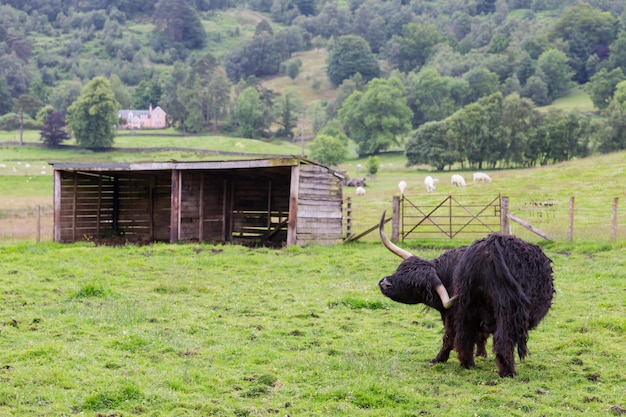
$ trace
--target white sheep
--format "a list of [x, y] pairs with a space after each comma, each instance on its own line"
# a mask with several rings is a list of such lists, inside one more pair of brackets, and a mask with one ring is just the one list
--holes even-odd
[[435, 189], [435, 187], [434, 183], [439, 180], [437, 179], [432, 178], [434, 177], [428, 176], [424, 179], [424, 183], [428, 192], [433, 192]]
[[451, 178], [451, 184], [456, 186], [459, 187], [465, 187], [466, 185], [466, 183], [464, 177], [458, 174], [454, 174]]
[[400, 192], [403, 196], [407, 187], [407, 185], [406, 181], [403, 180], [399, 182], [398, 187], [400, 191]]
[[356, 195], [358, 196], [365, 195], [366, 191], [364, 187], [357, 187], [356, 190]]
[[477, 172], [473, 174], [473, 179], [474, 183], [481, 182], [486, 182], [490, 183], [493, 181], [492, 180], [488, 174], [480, 172]]

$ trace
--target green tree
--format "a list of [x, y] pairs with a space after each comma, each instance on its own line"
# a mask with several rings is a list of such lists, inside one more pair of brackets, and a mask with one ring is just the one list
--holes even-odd
[[200, 81], [200, 87], [202, 91], [202, 105], [204, 109], [204, 116], [207, 126], [211, 120], [211, 111], [209, 87], [215, 72], [219, 66], [219, 62], [212, 54], [208, 53], [202, 57], [195, 63], [193, 72]]
[[369, 175], [376, 175], [378, 172], [380, 168], [380, 161], [379, 157], [374, 155], [375, 156], [369, 156], [366, 162], [365, 166], [366, 170]]
[[66, 112], [68, 107], [77, 100], [81, 93], [83, 86], [80, 80], [76, 79], [72, 80], [59, 82], [57, 86], [52, 89], [50, 96], [50, 103], [57, 111]]
[[46, 105], [39, 109], [36, 116], [36, 120], [38, 125], [43, 126], [45, 121], [52, 113], [56, 111], [51, 105]]
[[531, 100], [526, 98], [522, 98], [517, 94], [513, 94], [506, 97], [503, 102], [501, 122], [502, 126], [503, 141], [506, 147], [506, 152], [503, 158], [505, 163], [509, 164], [511, 163], [517, 166], [526, 166], [525, 153], [528, 148], [528, 144], [534, 134], [535, 126], [540, 123], [540, 116]]
[[239, 128], [239, 133], [242, 137], [249, 138], [255, 138], [260, 137], [265, 126], [264, 119], [264, 114], [265, 110], [258, 91], [253, 87], [248, 87], [237, 96], [235, 103], [235, 118]]
[[486, 68], [471, 68], [463, 77], [469, 85], [470, 89], [470, 94], [469, 99], [471, 103], [481, 98], [492, 94], [498, 91], [499, 87], [499, 80], [497, 75]]
[[327, 74], [329, 79], [333, 84], [338, 86], [345, 80], [358, 73], [360, 73], [364, 80], [367, 81], [379, 76], [380, 69], [378, 63], [369, 46], [363, 38], [353, 35], [348, 35], [338, 38], [329, 53], [327, 64]]
[[626, 31], [620, 31], [616, 40], [610, 44], [609, 62], [610, 66], [612, 69], [621, 68], [623, 73], [626, 73]]
[[448, 120], [461, 160], [467, 160], [471, 166], [481, 169], [486, 163], [493, 168], [506, 152], [506, 145], [503, 141], [503, 135], [501, 122], [503, 97], [501, 93], [495, 93], [466, 106], [451, 116]]
[[226, 54], [224, 58], [224, 66], [230, 79], [235, 80], [239, 80], [253, 75], [258, 77], [274, 75], [280, 73], [281, 63], [289, 58], [291, 52], [287, 37], [283, 36], [274, 36], [270, 30], [257, 30], [257, 31], [251, 40], [244, 42]]
[[454, 139], [449, 126], [446, 120], [434, 121], [425, 123], [410, 133], [405, 148], [405, 155], [407, 159], [407, 166], [411, 166], [425, 164], [435, 167], [439, 171], [444, 170], [446, 166], [450, 166], [456, 162], [460, 162], [460, 156], [456, 149]]
[[191, 49], [200, 49], [206, 44], [206, 33], [199, 17], [195, 9], [188, 4], [185, 0], [159, 0], [156, 5], [153, 16], [153, 20], [155, 24], [155, 34], [161, 37], [163, 44], [163, 50], [176, 46]]
[[588, 83], [584, 85], [584, 90], [589, 94], [590, 98], [593, 103], [595, 108], [600, 109], [605, 109], [609, 104], [613, 97], [613, 94], [618, 84], [626, 79], [620, 66], [609, 72], [606, 68], [603, 68], [591, 77]]
[[292, 60], [287, 63], [285, 70], [285, 74], [293, 81], [295, 81], [295, 80], [299, 74], [302, 63], [301, 60], [297, 59], [296, 60]]
[[231, 87], [224, 69], [222, 66], [216, 68], [208, 87], [208, 101], [209, 111], [212, 116], [213, 126], [213, 131], [217, 133], [219, 122], [222, 117], [226, 115], [227, 113], [230, 101], [230, 93]]
[[345, 161], [348, 152], [347, 147], [341, 138], [325, 134], [319, 134], [310, 145], [311, 159], [323, 164], [331, 166], [335, 166], [340, 164]]
[[607, 107], [602, 113], [606, 118], [609, 130], [608, 134], [600, 136], [598, 150], [603, 153], [614, 152], [626, 149], [626, 81], [622, 81], [616, 85], [614, 96]]
[[89, 149], [105, 149], [113, 146], [115, 136], [114, 125], [118, 122], [117, 115], [119, 104], [116, 100], [108, 80], [101, 75], [93, 79], [83, 88], [79, 97], [68, 109], [67, 121], [68, 126], [75, 136], [77, 144]]
[[277, 132], [277, 136], [285, 138], [294, 138], [293, 130], [297, 127], [298, 119], [297, 114], [301, 111], [302, 104], [294, 91], [288, 91], [278, 100], [276, 107], [276, 114], [278, 115], [277, 122], [280, 126], [280, 128]]
[[357, 144], [359, 155], [371, 155], [387, 149], [393, 144], [400, 145], [398, 137], [409, 132], [411, 127], [412, 112], [406, 103], [404, 86], [401, 80], [396, 77], [386, 79], [375, 79], [370, 82], [365, 93], [357, 91], [347, 98], [339, 112], [339, 118], [345, 127], [349, 127], [348, 134]]
[[451, 77], [442, 76], [435, 68], [428, 67], [423, 69], [413, 78], [412, 87], [414, 94], [414, 103], [411, 107], [414, 113], [414, 125], [417, 126], [425, 122], [444, 119], [453, 113], [457, 108], [456, 102], [452, 96], [452, 90], [455, 80]]
[[399, 67], [402, 71], [407, 72], [414, 70], [419, 70], [426, 62], [433, 52], [436, 45], [442, 41], [443, 37], [437, 29], [434, 24], [426, 23], [427, 24], [410, 23], [403, 26], [402, 31], [402, 35], [400, 47], [400, 58]]
[[202, 103], [201, 97], [202, 93], [199, 80], [195, 76], [189, 87], [180, 87], [178, 93], [185, 107], [185, 112], [182, 127], [182, 131], [190, 133], [201, 133], [204, 127], [204, 121]]
[[17, 113], [19, 117], [20, 123], [20, 145], [23, 145], [24, 114], [25, 113], [30, 116], [34, 118], [38, 110], [44, 106], [44, 104], [36, 98], [26, 94], [22, 94], [24, 95], [20, 95], [18, 99], [14, 100], [14, 106]]
[[121, 109], [129, 109], [132, 99], [127, 87], [122, 82], [118, 75], [112, 74], [109, 78], [111, 88], [114, 93], [116, 99], [120, 104]]
[[552, 41], [557, 38], [568, 40], [578, 34], [584, 34], [592, 46], [601, 45], [607, 45], [614, 39], [617, 34], [616, 29], [619, 27], [617, 23], [617, 17], [608, 12], [604, 12], [587, 3], [580, 4], [566, 9], [552, 27], [549, 36]]
[[162, 107], [168, 112], [168, 120], [178, 129], [183, 129], [183, 125], [187, 112], [184, 94], [186, 88], [192, 88], [187, 84], [194, 81], [191, 76], [189, 68], [181, 62], [176, 62], [169, 75], [164, 82], [163, 91], [161, 98]]
[[161, 83], [156, 80], [150, 79], [143, 79], [137, 86], [134, 91], [132, 98], [132, 109], [148, 109], [150, 104], [155, 107], [161, 104], [161, 98], [163, 93]]
[[525, 85], [528, 79], [535, 74], [535, 62], [526, 51], [521, 51], [521, 58], [518, 66], [515, 73], [521, 85]]
[[0, 115], [3, 115], [11, 111], [12, 105], [11, 95], [6, 85], [6, 80], [0, 76]]
[[526, 84], [522, 90], [522, 96], [531, 99], [536, 105], [541, 106], [547, 105], [551, 102], [548, 93], [548, 88], [545, 82], [541, 76], [532, 75], [527, 81]]
[[326, 112], [327, 120], [331, 120], [337, 117], [339, 111], [343, 105], [344, 101], [354, 92], [358, 90], [363, 91], [365, 90], [360, 73], [357, 73], [356, 75], [349, 79], [344, 80], [338, 88], [337, 87], [335, 98], [328, 100], [325, 108]]
[[583, 118], [576, 112], [566, 113], [560, 110], [551, 110], [545, 115], [537, 133], [542, 137], [543, 147], [542, 157], [540, 161], [542, 165], [570, 160], [575, 157], [585, 157], [588, 153], [589, 134], [588, 125], [588, 119]]
[[29, 88], [29, 94], [32, 96], [45, 103], [49, 101], [49, 97], [51, 89], [50, 87], [44, 84], [41, 78], [37, 78], [31, 82]]
[[338, 138], [347, 146], [349, 142], [349, 138], [344, 132], [338, 119], [333, 119], [326, 124], [320, 131], [319, 134], [322, 134]]
[[537, 69], [543, 73], [548, 90], [548, 95], [551, 100], [561, 97], [568, 89], [574, 72], [569, 65], [567, 56], [562, 52], [556, 49], [551, 49], [542, 53], [537, 60]]

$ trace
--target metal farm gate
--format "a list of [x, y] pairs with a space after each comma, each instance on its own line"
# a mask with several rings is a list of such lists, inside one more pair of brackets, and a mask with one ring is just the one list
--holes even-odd
[[400, 196], [400, 239], [439, 238], [442, 234], [451, 239], [461, 235], [483, 235], [501, 231], [501, 196], [492, 197], [464, 195], [462, 203], [455, 197], [450, 195], [440, 202], [431, 198], [421, 198], [419, 202], [415, 202], [404, 196]]

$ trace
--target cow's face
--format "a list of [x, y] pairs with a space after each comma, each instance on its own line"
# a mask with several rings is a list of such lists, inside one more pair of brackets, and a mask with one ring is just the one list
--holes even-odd
[[402, 262], [393, 275], [381, 279], [378, 284], [381, 291], [384, 295], [397, 302], [408, 304], [415, 304], [422, 303], [437, 308], [436, 303], [440, 303], [439, 299], [435, 291], [435, 287], [442, 284], [432, 263], [417, 257], [410, 257]]

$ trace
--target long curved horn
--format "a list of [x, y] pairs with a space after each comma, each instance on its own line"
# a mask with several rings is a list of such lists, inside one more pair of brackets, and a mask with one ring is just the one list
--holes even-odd
[[387, 237], [385, 233], [384, 229], [386, 210], [385, 210], [382, 215], [379, 226], [379, 231], [380, 237], [385, 247], [393, 253], [397, 255], [403, 259], [406, 259], [414, 255], [407, 251], [397, 246], [390, 241]]
[[448, 293], [444, 285], [440, 284], [435, 287], [435, 290], [439, 296], [445, 309], [447, 309], [451, 308], [454, 302], [456, 297], [454, 297], [450, 298]]

